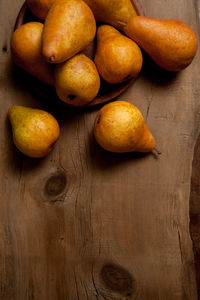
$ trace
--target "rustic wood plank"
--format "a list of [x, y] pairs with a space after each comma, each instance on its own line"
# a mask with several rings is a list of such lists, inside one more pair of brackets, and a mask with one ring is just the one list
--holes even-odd
[[200, 297], [200, 267], [199, 269], [200, 263], [200, 200], [199, 202], [200, 196], [200, 155], [199, 157], [200, 151], [200, 136], [199, 136], [196, 143], [195, 147], [193, 163], [192, 172], [191, 182], [190, 203], [190, 231], [193, 244], [196, 269], [197, 284], [198, 290], [198, 297]]
[[[19, 70], [14, 69], [10, 57], [9, 41], [16, 15], [22, 1], [1, 0], [0, 5], [1, 21], [0, 50], [0, 74], [1, 109], [0, 114], [1, 144], [0, 166], [1, 164], [0, 217], [0, 299], [7, 300], [35, 299], [39, 300], [90, 299], [113, 299], [168, 300], [197, 299], [193, 252], [189, 231], [189, 200], [191, 169], [193, 150], [199, 128], [200, 109], [199, 96], [199, 52], [192, 65], [177, 75], [162, 71], [146, 58], [144, 71], [135, 84], [119, 98], [133, 102], [143, 113], [149, 127], [156, 137], [158, 148], [163, 152], [159, 158], [149, 155], [130, 154], [118, 155], [107, 153], [98, 147], [93, 139], [92, 128], [97, 109], [81, 110], [63, 109], [53, 103], [53, 98], [48, 102], [30, 92], [26, 83], [26, 79]], [[60, 140], [49, 156], [41, 160], [32, 160], [24, 157], [13, 147], [10, 128], [6, 117], [8, 108], [13, 104], [20, 104], [47, 109], [57, 117], [62, 127]], [[180, 19], [188, 23], [197, 31], [198, 22], [196, 5], [194, 1], [184, 0], [174, 1], [142, 0], [147, 15], [158, 17]]]
[[[192, 166], [191, 189], [190, 194], [190, 232], [193, 243], [194, 255], [195, 260], [196, 274], [198, 293], [198, 299], [200, 299], [200, 206], [199, 202], [200, 196], [200, 180], [199, 182], [200, 174], [200, 156], [199, 158], [200, 150], [200, 135], [199, 135], [195, 145], [194, 152], [194, 154]], [[198, 13], [199, 21], [200, 19], [200, 2], [196, 0], [196, 9]]]

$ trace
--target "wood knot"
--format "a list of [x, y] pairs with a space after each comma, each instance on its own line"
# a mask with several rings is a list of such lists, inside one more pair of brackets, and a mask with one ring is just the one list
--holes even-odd
[[7, 53], [8, 51], [8, 49], [6, 45], [2, 47], [2, 52]]
[[107, 289], [108, 289], [114, 292], [117, 292], [123, 296], [128, 297], [132, 296], [133, 293], [135, 289], [135, 281], [130, 273], [126, 270], [119, 266], [112, 264], [107, 264], [102, 267], [101, 274], [100, 273], [103, 282]]
[[52, 175], [47, 180], [44, 187], [44, 191], [46, 195], [46, 196], [55, 197], [59, 195], [64, 191], [67, 184], [67, 180], [66, 175], [64, 172], [61, 171], [57, 173]]

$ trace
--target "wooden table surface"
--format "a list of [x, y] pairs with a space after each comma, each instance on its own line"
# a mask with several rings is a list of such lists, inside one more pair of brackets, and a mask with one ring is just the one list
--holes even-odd
[[[134, 104], [141, 110], [150, 129], [156, 138], [157, 146], [162, 153], [157, 159], [153, 154], [146, 155], [132, 154], [118, 155], [107, 153], [95, 144], [92, 132], [93, 124], [98, 108], [83, 110], [64, 109], [55, 104], [53, 99], [46, 100], [30, 91], [25, 74], [15, 68], [11, 60], [9, 43], [16, 17], [23, 0], [0, 0], [0, 98], [1, 102], [0, 117], [0, 147], [1, 151], [0, 160], [0, 300], [52, 300], [95, 299], [184, 300], [197, 300], [197, 287], [193, 248], [190, 231], [189, 205], [193, 152], [200, 127], [200, 65], [199, 52], [190, 66], [176, 75], [160, 70], [146, 57], [143, 71], [140, 77], [119, 99], [128, 100]], [[54, 150], [45, 158], [40, 160], [28, 159], [21, 155], [13, 145], [10, 126], [7, 117], [8, 108], [13, 104], [37, 107], [47, 110], [54, 114], [61, 126], [61, 136]], [[199, 36], [198, 0], [141, 0], [147, 16], [178, 19], [190, 24]], [[200, 204], [193, 188], [193, 199], [196, 203], [194, 216], [200, 221]], [[193, 175], [193, 184], [198, 188], [200, 175], [195, 176], [200, 166], [200, 161]], [[192, 240], [200, 241], [200, 235], [197, 231]], [[195, 252], [198, 259], [198, 244]], [[193, 226], [200, 223], [194, 221]], [[38, 81], [32, 81], [36, 86]], [[195, 153], [200, 153], [199, 147]]]

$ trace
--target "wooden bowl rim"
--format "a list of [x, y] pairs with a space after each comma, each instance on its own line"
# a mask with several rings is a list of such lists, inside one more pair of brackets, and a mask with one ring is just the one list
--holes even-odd
[[[99, 105], [107, 102], [115, 98], [124, 92], [136, 79], [137, 78], [133, 78], [131, 79], [126, 81], [119, 84], [114, 84], [112, 85], [110, 84], [113, 88], [114, 89], [107, 93], [109, 94], [104, 95], [98, 94], [95, 99], [86, 105], [84, 105], [84, 107], [93, 106]], [[28, 9], [28, 7], [26, 1], [25, 1], [22, 6], [19, 12], [15, 23], [14, 30], [18, 29], [20, 26], [24, 24], [24, 21], [26, 13]], [[131, 0], [131, 2], [138, 16], [143, 16], [145, 15], [144, 10], [140, 2], [140, 0]], [[67, 104], [66, 104], [68, 106], [72, 106]]]

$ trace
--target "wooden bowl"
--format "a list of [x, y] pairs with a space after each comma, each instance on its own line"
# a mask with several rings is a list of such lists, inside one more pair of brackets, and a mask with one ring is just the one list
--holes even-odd
[[[101, 87], [97, 96], [93, 101], [86, 105], [87, 106], [93, 106], [107, 102], [118, 96], [126, 90], [136, 79], [136, 78], [131, 79], [123, 82], [119, 84], [109, 84], [106, 82], [101, 78]], [[41, 20], [37, 19], [30, 11], [26, 3], [26, 1], [22, 6], [17, 17], [15, 25], [14, 30], [18, 28], [25, 23], [31, 21], [40, 21], [41, 23]], [[46, 84], [40, 82], [40, 90], [42, 87], [43, 91], [40, 92], [41, 95], [52, 98], [52, 96], [53, 96], [58, 99], [58, 98], [54, 89], [53, 93], [56, 95], [52, 95], [52, 89], [52, 88], [47, 89]], [[83, 52], [89, 57], [93, 60], [94, 58], [96, 43], [94, 40]], [[132, 4], [134, 7], [136, 11], [137, 15], [145, 15], [144, 12], [143, 8], [139, 0], [131, 0]], [[44, 85], [44, 90], [43, 88]]]

